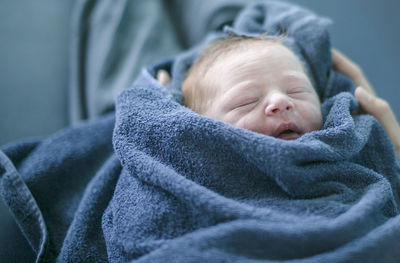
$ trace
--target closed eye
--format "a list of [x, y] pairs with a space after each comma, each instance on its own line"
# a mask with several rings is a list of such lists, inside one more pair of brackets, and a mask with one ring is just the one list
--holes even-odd
[[299, 87], [297, 88], [293, 88], [288, 90], [287, 93], [290, 94], [294, 94], [299, 93], [308, 92], [308, 89], [303, 87]]
[[302, 96], [310, 93], [310, 89], [309, 89], [305, 87], [300, 87], [296, 88], [292, 88], [287, 90], [287, 94], [290, 96]]
[[234, 108], [235, 109], [243, 107], [252, 105], [258, 102], [260, 100], [257, 98], [254, 98], [246, 100], [239, 102], [241, 103], [236, 104]]

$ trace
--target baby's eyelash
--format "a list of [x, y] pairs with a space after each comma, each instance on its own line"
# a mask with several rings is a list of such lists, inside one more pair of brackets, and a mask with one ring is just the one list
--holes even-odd
[[245, 106], [256, 103], [256, 101], [257, 103], [259, 99], [257, 98], [258, 99], [254, 98], [256, 99], [250, 99], [243, 102], [235, 106], [235, 108], [239, 108]]
[[289, 88], [288, 93], [294, 93], [301, 92], [305, 89], [301, 88], [292, 88], [294, 89], [290, 89]]
[[290, 94], [302, 93], [307, 92], [307, 89], [303, 87], [299, 87], [297, 88], [293, 88], [288, 90], [287, 93]]

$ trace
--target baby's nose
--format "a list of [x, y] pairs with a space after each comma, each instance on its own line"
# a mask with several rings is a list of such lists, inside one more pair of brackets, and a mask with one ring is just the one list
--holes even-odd
[[271, 95], [269, 101], [265, 109], [265, 114], [268, 116], [273, 116], [279, 114], [287, 113], [292, 111], [294, 106], [292, 101], [291, 100], [286, 94], [280, 92], [276, 92], [272, 94]]

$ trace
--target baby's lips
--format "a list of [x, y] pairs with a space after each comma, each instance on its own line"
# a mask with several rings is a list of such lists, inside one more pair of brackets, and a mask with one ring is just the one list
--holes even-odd
[[289, 132], [291, 133], [284, 133], [280, 134], [277, 138], [285, 140], [294, 140], [300, 137], [301, 135], [299, 133], [293, 132]]
[[277, 137], [278, 137], [284, 132], [289, 130], [299, 135], [301, 134], [301, 132], [297, 125], [293, 122], [284, 122], [277, 126], [277, 127], [274, 131], [272, 135], [272, 136]]

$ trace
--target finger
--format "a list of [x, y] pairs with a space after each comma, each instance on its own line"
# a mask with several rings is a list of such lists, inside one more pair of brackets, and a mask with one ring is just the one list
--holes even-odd
[[372, 95], [360, 86], [355, 91], [355, 96], [361, 105], [362, 109], [367, 113], [373, 115], [381, 124], [385, 130], [395, 147], [397, 155], [400, 157], [400, 127], [398, 122], [388, 103], [384, 100]]
[[169, 83], [170, 81], [170, 77], [167, 71], [163, 70], [159, 70], [157, 73], [157, 78], [158, 82], [162, 85], [165, 85]]
[[335, 49], [331, 49], [332, 55], [332, 60], [334, 69], [338, 71], [351, 78], [357, 86], [361, 86], [363, 87], [369, 92], [375, 96], [375, 92], [372, 86], [364, 76], [363, 72], [362, 71], [358, 65], [353, 62], [342, 53]]
[[391, 110], [387, 102], [373, 95], [366, 91], [366, 89], [360, 86], [356, 88], [355, 93], [354, 95], [361, 105], [362, 109], [367, 113], [372, 115], [377, 118], [382, 118], [383, 115], [387, 114], [387, 112]]
[[346, 75], [352, 78], [358, 76], [361, 70], [358, 66], [345, 56], [344, 54], [337, 50], [332, 48], [331, 53], [332, 51], [332, 59], [333, 65], [335, 69], [341, 72], [346, 73]]

